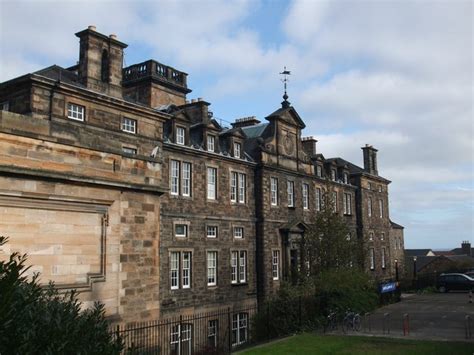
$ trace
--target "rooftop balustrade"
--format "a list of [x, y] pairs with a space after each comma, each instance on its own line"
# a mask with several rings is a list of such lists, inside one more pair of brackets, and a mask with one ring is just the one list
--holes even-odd
[[187, 88], [187, 74], [153, 60], [148, 60], [148, 61], [130, 66], [123, 69], [123, 81], [124, 83], [147, 77], [158, 79], [158, 80], [168, 82], [182, 87]]

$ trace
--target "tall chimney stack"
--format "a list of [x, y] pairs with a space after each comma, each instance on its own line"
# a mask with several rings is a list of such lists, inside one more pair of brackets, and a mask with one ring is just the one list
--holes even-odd
[[362, 147], [363, 153], [364, 167], [364, 171], [365, 171], [373, 175], [378, 175], [377, 164], [377, 151], [379, 151], [372, 146], [366, 143], [365, 147]]

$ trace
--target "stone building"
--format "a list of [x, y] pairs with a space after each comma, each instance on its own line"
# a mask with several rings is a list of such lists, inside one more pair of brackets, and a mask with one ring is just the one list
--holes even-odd
[[282, 280], [290, 279], [301, 258], [298, 244], [321, 205], [322, 196], [327, 188], [336, 201], [335, 212], [344, 216], [351, 230], [351, 236], [363, 243], [367, 250], [366, 271], [379, 280], [395, 278], [394, 259], [403, 260], [403, 229], [389, 220], [388, 186], [390, 181], [378, 175], [376, 148], [363, 146], [364, 167], [359, 167], [341, 158], [327, 159], [317, 151], [317, 140], [302, 135], [305, 124], [285, 95], [282, 105], [262, 123], [254, 117], [238, 119], [229, 127], [224, 127], [215, 120], [208, 108], [210, 104], [202, 99], [187, 101], [187, 74], [153, 60], [123, 68], [123, 52], [126, 46], [113, 35], [105, 36], [91, 26], [75, 35], [80, 39], [79, 63], [69, 68], [53, 66], [0, 84], [0, 234], [10, 236], [10, 242], [0, 250], [1, 258], [13, 251], [27, 252], [34, 271], [41, 271], [43, 283], [52, 280], [65, 289], [77, 288], [86, 303], [101, 299], [111, 319], [124, 322], [153, 319], [173, 314], [252, 306], [277, 290]]

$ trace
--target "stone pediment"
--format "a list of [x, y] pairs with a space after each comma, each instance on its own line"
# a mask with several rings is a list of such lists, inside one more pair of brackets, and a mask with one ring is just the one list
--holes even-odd
[[285, 107], [279, 109], [268, 116], [265, 118], [270, 121], [275, 120], [280, 120], [284, 122], [289, 125], [299, 127], [297, 128], [302, 129], [306, 127], [305, 123], [303, 121], [299, 115], [296, 111], [291, 105], [290, 107], [283, 108]]
[[191, 123], [192, 121], [190, 116], [183, 110], [182, 110], [178, 112], [174, 115], [174, 117], [177, 121]]

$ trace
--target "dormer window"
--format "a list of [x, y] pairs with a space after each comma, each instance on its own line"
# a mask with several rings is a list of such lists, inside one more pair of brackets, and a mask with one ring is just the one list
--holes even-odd
[[335, 169], [331, 169], [331, 179], [332, 181], [336, 181], [336, 171]]
[[185, 145], [185, 129], [182, 127], [176, 127], [176, 144]]
[[322, 169], [321, 165], [316, 165], [316, 173], [317, 177], [322, 177]]
[[344, 175], [344, 183], [347, 184], [349, 183], [349, 178], [348, 173], [344, 173], [343, 177]]
[[236, 158], [240, 158], [241, 156], [241, 144], [239, 143], [234, 143], [234, 157]]
[[211, 152], [215, 152], [215, 136], [211, 135], [207, 135], [207, 151]]

